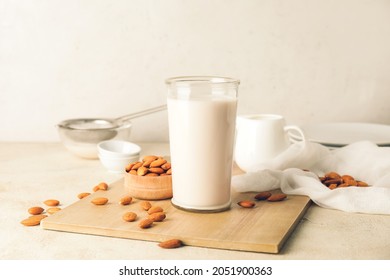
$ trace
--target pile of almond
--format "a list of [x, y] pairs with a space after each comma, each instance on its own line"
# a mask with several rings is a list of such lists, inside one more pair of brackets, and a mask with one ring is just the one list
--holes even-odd
[[157, 156], [153, 155], [148, 155], [150, 156], [146, 156], [140, 161], [129, 163], [125, 168], [126, 172], [130, 174], [141, 176], [165, 176], [173, 174], [171, 168], [171, 163], [162, 157]]
[[338, 188], [347, 187], [353, 187], [351, 186], [358, 187], [367, 187], [369, 186], [366, 182], [362, 181], [356, 179], [350, 175], [340, 175], [339, 173], [335, 172], [332, 171], [327, 173], [323, 176], [319, 177], [320, 181], [331, 190]]

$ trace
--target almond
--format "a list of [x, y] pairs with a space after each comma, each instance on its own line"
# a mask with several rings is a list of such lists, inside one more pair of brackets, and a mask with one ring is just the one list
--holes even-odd
[[137, 175], [137, 171], [135, 170], [131, 170], [130, 169], [129, 174], [136, 175]]
[[143, 219], [145, 220], [141, 220], [139, 224], [139, 227], [143, 229], [144, 229], [148, 228], [152, 226], [153, 222], [151, 219]]
[[79, 196], [76, 196], [80, 199], [84, 199], [83, 198], [90, 195], [90, 193], [88, 192], [84, 192], [77, 195]]
[[130, 196], [126, 196], [122, 197], [119, 201], [119, 204], [124, 205], [129, 205], [132, 201], [132, 197]]
[[36, 206], [34, 207], [32, 207], [28, 209], [28, 212], [32, 215], [37, 215], [41, 214], [44, 210], [42, 207]]
[[237, 204], [242, 207], [245, 208], [253, 208], [255, 205], [256, 204], [252, 201], [246, 200], [244, 200], [237, 203]]
[[340, 178], [336, 179], [329, 179], [323, 182], [323, 184], [326, 184], [324, 185], [329, 186], [331, 184], [338, 184], [336, 185], [343, 183], [343, 180]]
[[270, 202], [275, 202], [285, 200], [283, 199], [287, 198], [287, 195], [283, 193], [279, 193], [277, 194], [273, 194], [266, 200]]
[[104, 191], [108, 190], [108, 184], [104, 182], [102, 182], [100, 183], [93, 188], [94, 193], [95, 192], [100, 190]]
[[338, 187], [338, 185], [336, 184], [331, 184], [327, 187], [332, 190]]
[[271, 192], [265, 191], [263, 192], [259, 192], [261, 193], [256, 194], [254, 198], [257, 200], [265, 200], [271, 196], [272, 194]]
[[135, 163], [130, 163], [125, 167], [125, 171], [128, 172], [131, 170]]
[[166, 160], [162, 158], [159, 158], [157, 159], [152, 162], [151, 161], [150, 167], [159, 167], [166, 163], [167, 162]]
[[93, 199], [92, 198], [91, 203], [92, 203], [96, 205], [105, 205], [108, 201], [108, 199], [104, 197], [98, 197]]
[[157, 174], [161, 174], [165, 172], [165, 170], [159, 167], [151, 167], [150, 169], [149, 167], [149, 172], [155, 173]]
[[352, 176], [348, 175], [344, 175], [340, 177], [344, 180], [342, 181], [346, 182], [351, 180], [355, 180]]
[[136, 220], [137, 216], [137, 214], [133, 212], [125, 212], [127, 213], [123, 214], [122, 219], [128, 222], [132, 222]]
[[28, 218], [25, 219], [20, 222], [25, 226], [35, 226], [40, 224], [40, 221], [39, 220], [35, 220]]
[[150, 202], [148, 201], [142, 201], [140, 204], [143, 210], [144, 209], [146, 211], [148, 211], [152, 206]]
[[167, 176], [168, 175], [171, 175], [172, 173], [172, 169], [170, 169], [166, 171]]
[[21, 225], [22, 224], [26, 226], [35, 226], [40, 224], [41, 220], [47, 217], [47, 215], [39, 214], [38, 215], [34, 215], [27, 218], [21, 221]]
[[165, 163], [162, 165], [161, 164], [161, 168], [165, 170], [166, 171], [170, 169], [171, 167], [171, 163], [167, 162]]
[[353, 179], [346, 179], [348, 180], [344, 180], [344, 184], [348, 185], [349, 186], [357, 186], [357, 181]]
[[150, 214], [148, 218], [149, 219], [153, 221], [154, 222], [159, 222], [163, 221], [166, 217], [166, 214], [163, 212], [156, 212], [151, 214]]
[[158, 159], [158, 157], [154, 155], [150, 155], [148, 156], [144, 156], [142, 160], [144, 162], [150, 161], [154, 161], [154, 160]]
[[340, 174], [339, 174], [336, 172], [329, 172], [325, 174], [325, 177], [328, 179], [339, 179], [341, 178]]
[[55, 199], [47, 199], [49, 200], [45, 200], [44, 203], [45, 204], [48, 206], [57, 206], [61, 203], [57, 200]]
[[148, 214], [152, 214], [158, 212], [163, 212], [163, 209], [159, 206], [153, 206], [151, 207], [147, 210]]
[[144, 161], [142, 165], [143, 166], [149, 168], [151, 163], [156, 159], [149, 159], [145, 161]]
[[142, 176], [146, 175], [148, 172], [148, 168], [147, 168], [143, 166], [142, 166], [138, 168], [137, 171], [137, 175]]
[[361, 181], [357, 181], [357, 186], [362, 187], [366, 187], [369, 185], [365, 182]]
[[138, 168], [142, 166], [143, 163], [141, 162], [135, 162], [132, 168], [130, 169], [133, 170], [138, 170]]
[[171, 239], [159, 243], [158, 246], [162, 247], [160, 248], [169, 249], [178, 248], [184, 245], [182, 241], [178, 239]]
[[50, 207], [52, 208], [48, 208], [46, 211], [47, 213], [52, 214], [53, 214], [61, 210], [61, 208], [57, 207]]

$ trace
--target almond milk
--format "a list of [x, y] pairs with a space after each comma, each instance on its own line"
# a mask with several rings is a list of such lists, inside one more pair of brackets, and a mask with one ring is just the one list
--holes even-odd
[[173, 195], [172, 203], [180, 208], [191, 210], [220, 211], [230, 208], [232, 162], [235, 131], [235, 125], [237, 101], [237, 97], [218, 95], [204, 95], [187, 98], [182, 98], [175, 96], [168, 97], [168, 107], [169, 129], [171, 160], [173, 173], [172, 178]]

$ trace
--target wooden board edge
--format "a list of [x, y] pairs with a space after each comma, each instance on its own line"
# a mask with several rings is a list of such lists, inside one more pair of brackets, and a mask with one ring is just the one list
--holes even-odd
[[311, 199], [308, 196], [308, 200], [297, 218], [294, 222], [289, 229], [289, 231], [285, 234], [283, 239], [280, 242], [277, 247], [277, 252], [274, 253], [280, 253], [280, 252], [283, 248], [286, 242], [289, 238], [292, 233], [293, 233], [297, 226], [301, 221], [303, 217], [312, 204], [313, 203]]
[[146, 235], [141, 232], [132, 233], [131, 237], [125, 234], [121, 234], [120, 231], [116, 231], [111, 229], [98, 228], [94, 227], [89, 228], [84, 226], [73, 225], [74, 230], [69, 230], [68, 224], [55, 223], [42, 220], [41, 225], [41, 229], [48, 230], [80, 234], [86, 234], [98, 236], [120, 238], [134, 240], [154, 242], [159, 242], [170, 239], [176, 238], [182, 240], [186, 246], [190, 246], [213, 249], [227, 250], [258, 253], [278, 253], [279, 249], [278, 244], [267, 244], [237, 243], [231, 242], [230, 246], [226, 246], [226, 243], [222, 242], [214, 241], [213, 245], [208, 245], [211, 243], [206, 239], [196, 239], [189, 237], [183, 236], [167, 235], [150, 233]]

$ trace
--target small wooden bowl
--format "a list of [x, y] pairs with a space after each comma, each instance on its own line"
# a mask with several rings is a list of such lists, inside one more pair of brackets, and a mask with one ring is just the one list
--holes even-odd
[[135, 198], [147, 200], [159, 200], [172, 198], [172, 175], [160, 176], [144, 176], [134, 175], [129, 173], [125, 173], [124, 184], [125, 189], [129, 195]]

